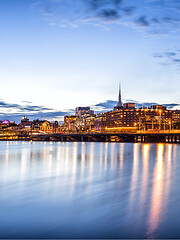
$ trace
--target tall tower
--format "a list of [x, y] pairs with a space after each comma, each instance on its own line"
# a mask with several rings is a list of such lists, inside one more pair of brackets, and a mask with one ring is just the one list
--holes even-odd
[[114, 110], [119, 110], [123, 108], [123, 106], [121, 96], [121, 85], [119, 82], [119, 92], [117, 104], [114, 108]]
[[117, 107], [122, 107], [121, 93], [121, 84], [119, 82], [119, 93], [118, 98]]

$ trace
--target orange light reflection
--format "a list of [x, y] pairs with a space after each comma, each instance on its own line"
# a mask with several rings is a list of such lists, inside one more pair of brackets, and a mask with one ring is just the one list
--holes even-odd
[[145, 199], [147, 196], [147, 191], [148, 179], [148, 175], [149, 159], [149, 154], [151, 145], [149, 144], [144, 144], [142, 149], [143, 161], [143, 169], [141, 183], [140, 196], [139, 207], [140, 205], [140, 210], [143, 210], [144, 208], [143, 202], [144, 203], [145, 203]]
[[158, 144], [157, 147], [157, 160], [155, 168], [154, 173], [153, 185], [151, 202], [149, 220], [149, 233], [152, 237], [160, 222], [161, 217], [162, 213], [162, 206], [163, 196], [163, 192], [164, 182], [163, 184], [164, 176], [164, 166], [163, 159], [164, 149], [164, 145], [162, 144]]
[[129, 202], [130, 212], [133, 207], [134, 200], [136, 188], [137, 186], [138, 171], [139, 169], [138, 170], [139, 158], [139, 149], [140, 145], [137, 143], [135, 143], [133, 147], [133, 168], [132, 172], [131, 185], [130, 197]]

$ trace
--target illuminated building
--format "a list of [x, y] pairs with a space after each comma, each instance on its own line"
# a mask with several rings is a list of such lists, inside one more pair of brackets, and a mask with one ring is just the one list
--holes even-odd
[[41, 125], [40, 123], [40, 130], [44, 132], [48, 132], [46, 133], [50, 132], [49, 133], [53, 132], [53, 124], [52, 123], [48, 121], [44, 121]]
[[14, 121], [4, 120], [5, 121], [0, 121], [0, 129], [8, 129], [9, 127], [13, 128], [11, 127], [17, 126]]
[[122, 109], [120, 110], [108, 112], [106, 114], [106, 125], [105, 129], [108, 130], [125, 130], [124, 128], [128, 127], [130, 129], [136, 129], [137, 127], [138, 117], [136, 114], [136, 113], [135, 109]]
[[162, 105], [159, 105], [155, 104], [157, 105], [152, 105], [151, 108], [157, 110], [166, 110], [166, 107]]
[[94, 129], [94, 117], [95, 119], [94, 111], [89, 108], [91, 107], [77, 107], [75, 110], [75, 115], [71, 115], [67, 116], [64, 117], [64, 130], [67, 131], [73, 131], [82, 132], [93, 131]]
[[94, 123], [95, 115], [89, 114], [84, 114], [80, 117], [77, 117], [76, 121], [75, 122], [75, 126], [77, 131], [87, 132], [89, 131], [93, 131], [94, 129]]
[[126, 128], [130, 130], [136, 130], [134, 129], [145, 130], [153, 129], [160, 130], [166, 130], [170, 129], [170, 127], [172, 119], [172, 112], [171, 110], [167, 110], [165, 106], [159, 105], [152, 105], [151, 108], [145, 108], [147, 109], [139, 108], [135, 108], [135, 104], [133, 103], [127, 103], [123, 105], [123, 109], [116, 111], [107, 112], [106, 115], [106, 130], [109, 130], [124, 131], [125, 129]]
[[59, 124], [58, 126], [58, 121], [54, 121], [53, 126], [53, 131], [55, 134], [58, 130]]
[[87, 116], [83, 117], [84, 123], [84, 128], [86, 132], [90, 131], [94, 131], [94, 127], [95, 115], [85, 115]]
[[[145, 131], [152, 130], [150, 131], [171, 130], [175, 124], [175, 123], [180, 122], [179, 110], [174, 111], [170, 110], [167, 110], [165, 106], [161, 105], [153, 105], [147, 108], [136, 108], [133, 102], [122, 103], [121, 94], [121, 88], [119, 84], [119, 89], [117, 105], [115, 106], [113, 111], [98, 114], [94, 114], [94, 111], [91, 110], [90, 107], [77, 107], [75, 110], [75, 116], [64, 116], [64, 127], [65, 131], [88, 132], [95, 131], [120, 132], [135, 132], [139, 130], [141, 131]], [[177, 129], [177, 123], [176, 126]]]
[[101, 114], [97, 114], [95, 117], [94, 123], [94, 127], [95, 131], [104, 131], [106, 126], [106, 114], [104, 113], [99, 113]]
[[75, 131], [76, 129], [75, 122], [76, 124], [77, 116], [71, 115], [67, 115], [69, 116], [64, 116], [64, 129], [68, 131]]
[[32, 126], [32, 122], [30, 121], [29, 120], [27, 116], [24, 116], [22, 119], [20, 124], [18, 125], [21, 129], [26, 128], [27, 131], [27, 129], [31, 130]]
[[172, 110], [172, 128], [176, 129], [180, 129], [180, 110]]
[[40, 126], [46, 121], [44, 120], [43, 120], [35, 119], [37, 120], [33, 120], [32, 123], [32, 129], [37, 131], [40, 130]]

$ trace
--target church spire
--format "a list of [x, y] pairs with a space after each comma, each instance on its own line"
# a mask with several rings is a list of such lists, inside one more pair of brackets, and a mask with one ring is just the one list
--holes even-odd
[[117, 104], [114, 108], [114, 111], [117, 111], [123, 109], [123, 106], [121, 96], [121, 85], [119, 82], [119, 92]]
[[122, 107], [121, 93], [121, 84], [119, 82], [119, 93], [118, 98], [117, 107]]

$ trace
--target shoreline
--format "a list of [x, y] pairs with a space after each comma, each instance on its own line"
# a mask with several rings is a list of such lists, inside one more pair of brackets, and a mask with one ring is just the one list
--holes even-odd
[[171, 133], [167, 132], [169, 133], [71, 133], [61, 134], [63, 133], [45, 134], [34, 135], [26, 134], [8, 135], [0, 136], [0, 141], [29, 141], [36, 142], [34, 141], [61, 142], [114, 142], [135, 143], [175, 143], [180, 144], [180, 133]]

